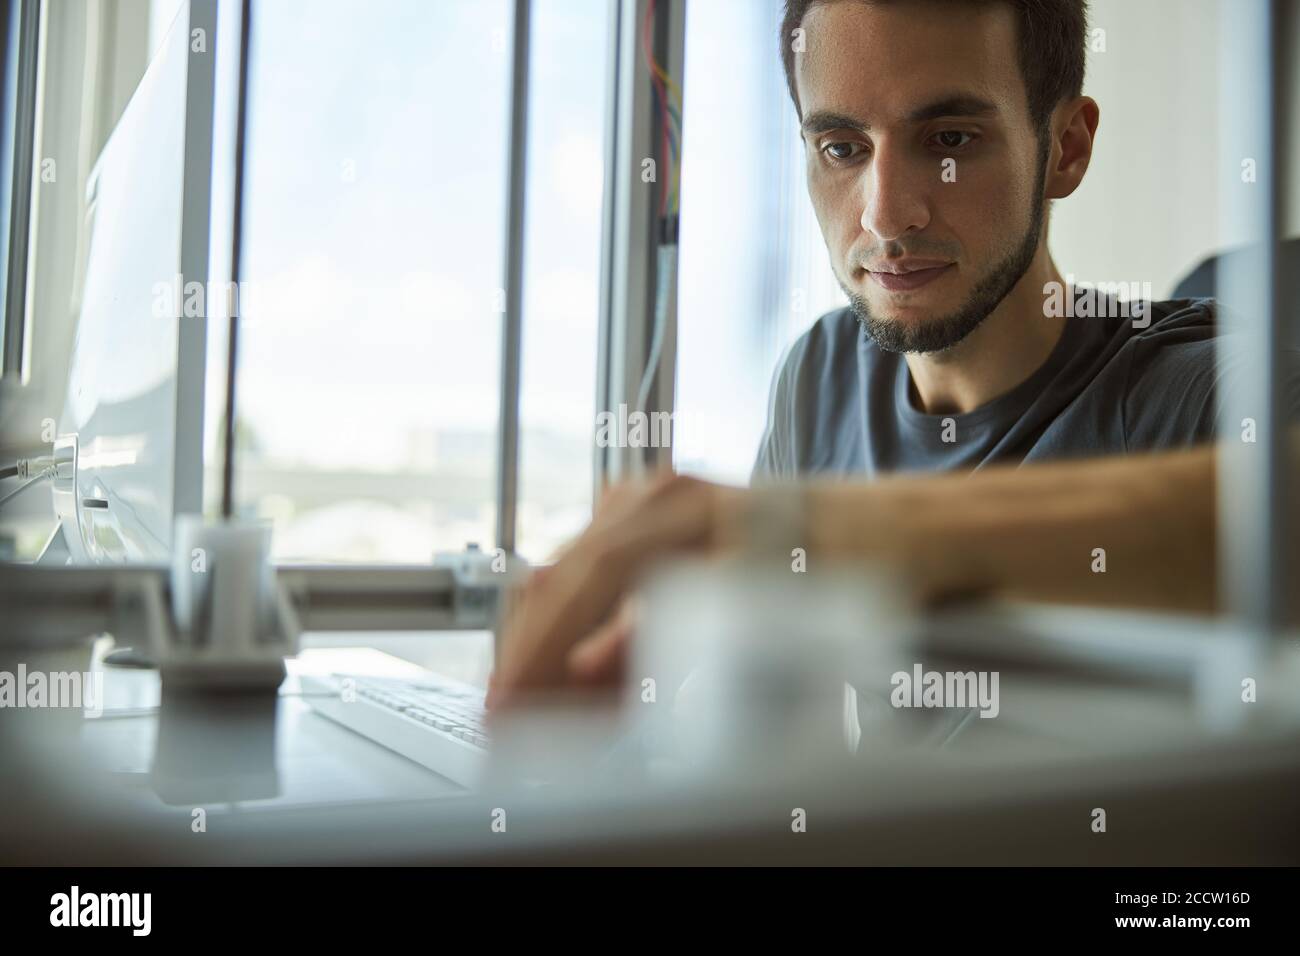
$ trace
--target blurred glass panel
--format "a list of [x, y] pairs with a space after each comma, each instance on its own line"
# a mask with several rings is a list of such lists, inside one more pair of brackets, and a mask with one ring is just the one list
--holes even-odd
[[687, 6], [679, 303], [677, 411], [674, 460], [679, 470], [722, 481], [747, 482], [764, 426], [770, 381], [781, 350], [820, 315], [845, 301], [834, 279], [804, 185], [803, 152], [778, 53], [779, 0], [714, 0]]
[[[47, 3], [42, 5], [31, 181], [20, 188], [30, 192], [30, 228], [20, 241], [27, 244], [25, 284], [23, 351], [26, 385], [8, 382], [0, 402], [0, 458], [9, 464], [16, 457], [51, 453], [53, 438], [88, 424], [86, 443], [114, 444], [118, 462], [136, 454], [120, 440], [140, 446], [147, 431], [149, 453], [118, 469], [112, 491], [134, 502], [114, 512], [129, 528], [109, 527], [109, 517], [84, 527], [101, 560], [138, 559], [160, 545], [153, 535], [166, 533], [166, 512], [170, 502], [170, 424], [163, 409], [175, 375], [167, 372], [167, 345], [175, 362], [176, 325], [152, 317], [152, 284], [174, 276], [177, 226], [162, 230], [147, 228], [178, 214], [180, 169], [176, 137], [182, 129], [185, 90], [172, 75], [149, 95], [157, 109], [139, 103], [129, 129], [123, 129], [123, 116], [151, 62], [149, 3], [133, 0], [116, 5], [110, 18], [97, 5]], [[57, 524], [52, 482], [34, 482], [0, 509], [0, 558], [35, 560]], [[140, 249], [109, 237], [126, 230], [145, 237]], [[125, 157], [134, 148], [155, 175], [137, 174], [138, 164]], [[0, 482], [0, 497], [13, 493], [22, 483], [13, 477]], [[152, 387], [156, 402], [134, 402]], [[95, 471], [87, 466], [81, 475], [92, 480]], [[137, 196], [142, 184], [153, 192]]]

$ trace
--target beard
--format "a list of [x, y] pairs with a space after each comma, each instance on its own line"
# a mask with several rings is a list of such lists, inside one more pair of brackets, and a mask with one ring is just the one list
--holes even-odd
[[1029, 269], [1037, 250], [1041, 236], [1046, 205], [1043, 195], [1048, 151], [1040, 149], [1038, 174], [1029, 226], [1017, 244], [974, 285], [965, 303], [952, 313], [910, 325], [873, 314], [864, 296], [850, 290], [841, 280], [841, 286], [848, 297], [851, 309], [866, 332], [883, 351], [898, 353], [926, 353], [941, 352], [955, 346], [977, 328], [1000, 303]]

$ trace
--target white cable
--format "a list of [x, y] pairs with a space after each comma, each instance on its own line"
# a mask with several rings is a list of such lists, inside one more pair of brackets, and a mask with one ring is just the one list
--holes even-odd
[[16, 464], [18, 470], [15, 477], [22, 479], [42, 477], [52, 473], [55, 468], [55, 460], [51, 455], [28, 459], [19, 459]]
[[654, 313], [654, 323], [651, 346], [640, 387], [636, 408], [643, 412], [649, 412], [647, 405], [651, 388], [657, 373], [671, 299], [671, 292], [675, 285], [677, 258], [677, 244], [659, 245], [657, 260], [657, 282]]

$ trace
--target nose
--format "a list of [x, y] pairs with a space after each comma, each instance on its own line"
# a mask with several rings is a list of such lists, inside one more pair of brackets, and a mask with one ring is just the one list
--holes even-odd
[[[870, 163], [865, 166], [863, 175], [864, 205], [860, 221], [862, 228], [882, 241], [896, 240], [910, 232], [923, 230], [929, 223], [928, 183], [914, 162], [909, 162], [902, 150], [886, 146], [882, 148], [878, 145]], [[933, 181], [938, 182], [937, 170]]]

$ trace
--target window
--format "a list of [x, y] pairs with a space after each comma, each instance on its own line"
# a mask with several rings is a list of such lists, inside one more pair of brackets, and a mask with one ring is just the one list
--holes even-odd
[[[274, 521], [274, 554], [279, 561], [427, 562], [434, 552], [493, 542], [509, 108], [511, 5], [503, 0], [381, 0], [362, 6], [346, 0], [309, 4], [254, 2], [250, 58], [235, 486], [241, 509]], [[607, 15], [603, 0], [550, 0], [535, 4], [533, 20], [520, 447], [519, 551], [540, 560], [589, 518]], [[208, 485], [220, 484], [219, 459], [209, 457]]]
[[542, 0], [533, 6], [529, 152], [526, 219], [518, 522], [519, 551], [531, 560], [543, 560], [586, 525], [592, 508], [593, 434], [596, 398], [600, 252], [605, 140], [606, 79], [610, 26], [607, 0]]

